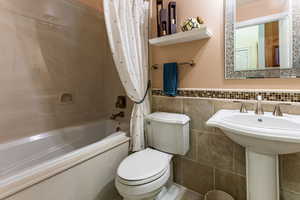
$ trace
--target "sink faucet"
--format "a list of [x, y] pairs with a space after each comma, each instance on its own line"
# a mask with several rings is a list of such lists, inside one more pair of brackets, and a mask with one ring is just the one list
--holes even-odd
[[273, 114], [275, 116], [279, 116], [279, 117], [283, 116], [283, 112], [281, 110], [280, 105], [292, 105], [288, 103], [280, 103], [276, 105], [274, 109]]
[[240, 113], [247, 113], [248, 112], [246, 106], [244, 102], [240, 101], [232, 101], [235, 103], [240, 103], [241, 105], [240, 109]]
[[261, 106], [262, 97], [263, 96], [259, 95], [257, 97], [257, 102], [255, 112], [256, 115], [264, 115], [264, 113], [262, 105]]
[[113, 115], [109, 118], [113, 120], [114, 120], [118, 118], [119, 117], [124, 118], [125, 117], [125, 113], [122, 111], [116, 114], [111, 114]]

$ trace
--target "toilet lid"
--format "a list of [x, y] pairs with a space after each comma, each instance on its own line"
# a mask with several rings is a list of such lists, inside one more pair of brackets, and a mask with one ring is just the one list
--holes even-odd
[[117, 172], [119, 177], [126, 180], [131, 181], [135, 181], [140, 180], [147, 179], [158, 174], [164, 170], [169, 166], [170, 161], [172, 157], [170, 154], [165, 153], [155, 150], [148, 148], [146, 149], [132, 154], [123, 160], [121, 164], [120, 164]]

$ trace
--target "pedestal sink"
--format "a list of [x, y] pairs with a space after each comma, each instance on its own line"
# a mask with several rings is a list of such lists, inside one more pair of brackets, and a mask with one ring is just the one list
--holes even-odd
[[279, 188], [278, 155], [291, 153], [300, 152], [300, 116], [294, 115], [285, 115], [281, 117], [276, 117], [267, 112], [263, 115], [255, 115], [254, 112], [241, 113], [237, 110], [220, 110], [206, 122], [208, 126], [215, 127], [222, 129], [225, 134], [234, 141], [238, 143], [246, 148], [247, 188], [247, 200], [279, 200]]

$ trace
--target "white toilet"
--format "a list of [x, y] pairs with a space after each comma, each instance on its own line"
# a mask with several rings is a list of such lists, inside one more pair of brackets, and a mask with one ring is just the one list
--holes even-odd
[[146, 117], [146, 137], [148, 141], [148, 145], [151, 147], [130, 155], [122, 161], [117, 171], [117, 175], [115, 182], [116, 187], [122, 197], [126, 200], [152, 200], [156, 198], [171, 177], [172, 166], [171, 162], [172, 154], [185, 155], [189, 149], [189, 123], [190, 119], [187, 115], [170, 113], [157, 112], [151, 114]]

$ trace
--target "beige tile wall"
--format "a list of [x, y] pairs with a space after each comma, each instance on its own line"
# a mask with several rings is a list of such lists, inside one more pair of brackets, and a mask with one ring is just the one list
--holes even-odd
[[[175, 175], [175, 181], [180, 184], [203, 195], [208, 191], [214, 189], [220, 189], [232, 195], [237, 200], [246, 200], [246, 184], [245, 153], [245, 149], [241, 146], [232, 141], [227, 137], [218, 129], [206, 127], [205, 123], [214, 113], [221, 109], [239, 109], [240, 105], [230, 100], [214, 99], [189, 98], [179, 97], [173, 98], [171, 97], [152, 96], [152, 112], [159, 111], [180, 113], [184, 113], [191, 117], [191, 146], [190, 150], [186, 156], [176, 156], [174, 160], [175, 165], [174, 169]], [[281, 200], [300, 200], [300, 154], [291, 154], [280, 157], [280, 174]], [[286, 113], [295, 114], [300, 114], [300, 104], [295, 103], [290, 106], [282, 106], [282, 110]], [[265, 102], [263, 105], [265, 111], [272, 111], [276, 102]], [[248, 109], [253, 111], [254, 105], [254, 101], [245, 101]]]
[[[0, 143], [10, 140], [62, 127], [79, 124], [89, 121], [95, 120], [112, 113], [116, 96], [124, 93], [113, 63], [108, 44], [103, 16], [91, 9], [73, 0], [0, 0], [0, 89], [1, 93], [0, 102]], [[74, 104], [61, 104], [58, 99], [62, 92], [68, 92], [74, 95]]]

